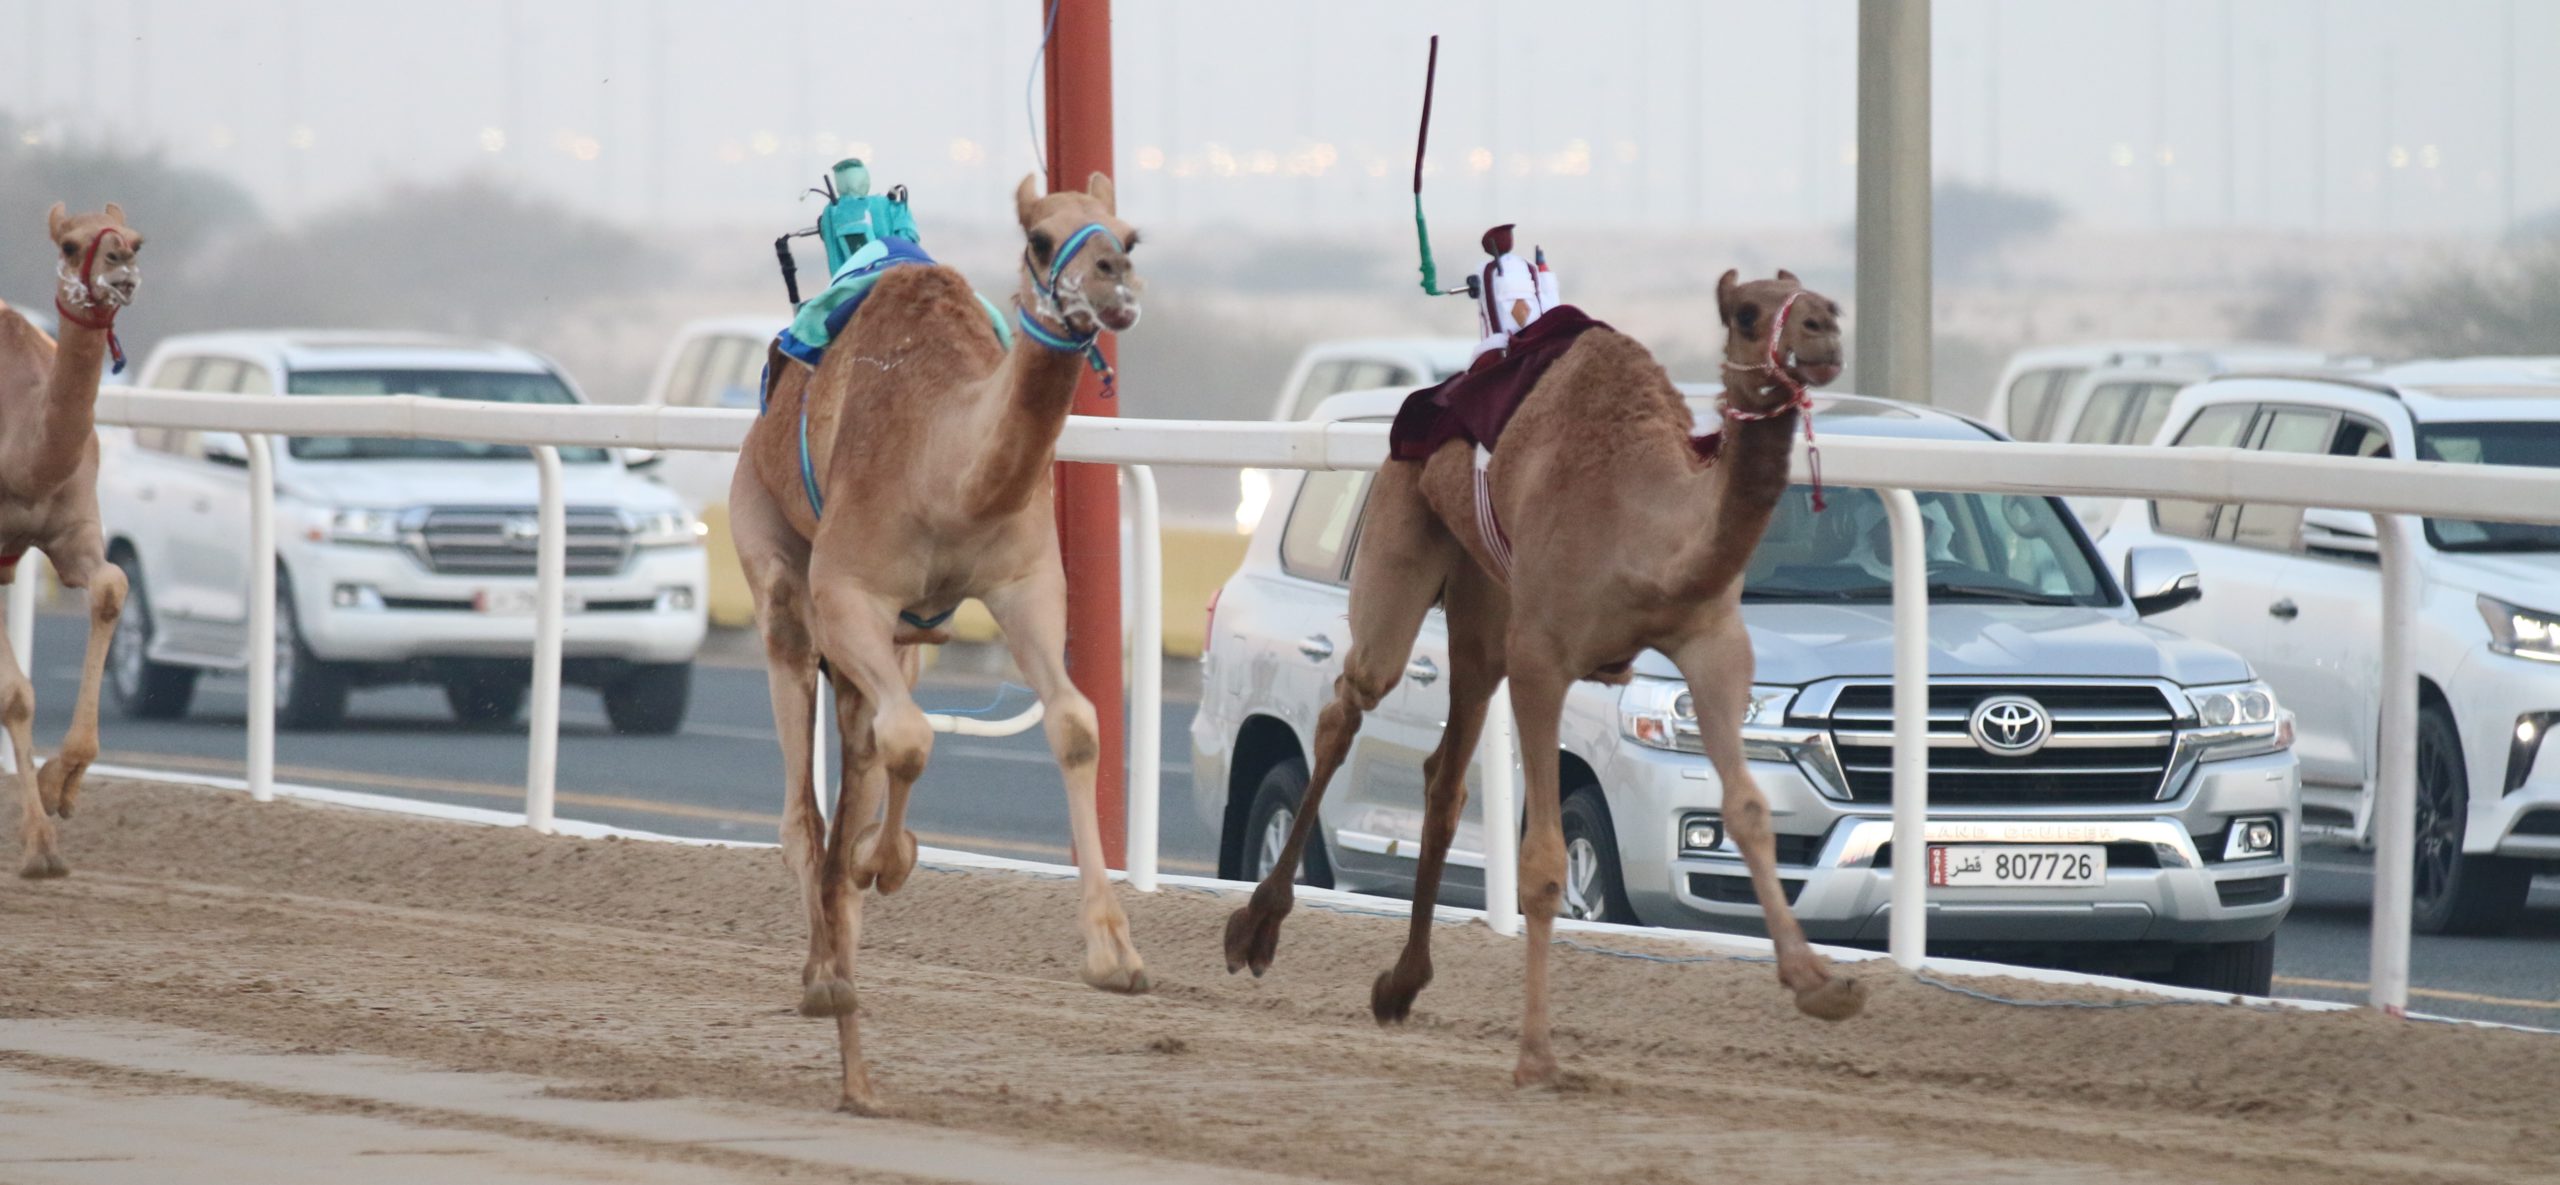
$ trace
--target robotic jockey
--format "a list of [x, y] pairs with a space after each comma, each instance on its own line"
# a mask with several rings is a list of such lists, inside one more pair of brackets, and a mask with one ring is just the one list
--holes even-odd
[[1480, 242], [1491, 259], [1480, 272], [1478, 311], [1482, 339], [1476, 349], [1477, 357], [1504, 349], [1511, 336], [1560, 303], [1555, 276], [1548, 266], [1541, 247], [1535, 251], [1533, 260], [1525, 260], [1513, 253], [1513, 224], [1504, 224], [1487, 231]]

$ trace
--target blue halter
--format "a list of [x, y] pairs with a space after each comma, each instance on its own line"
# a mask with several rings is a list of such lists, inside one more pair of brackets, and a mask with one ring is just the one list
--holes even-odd
[[[1105, 399], [1116, 396], [1116, 371], [1107, 361], [1098, 344], [1101, 328], [1079, 337], [1052, 330], [1042, 324], [1017, 299], [1016, 320], [1024, 334], [1044, 347], [1062, 353], [1083, 353], [1091, 370], [1102, 377]], [[1042, 305], [1054, 317], [1058, 308], [1056, 291], [1067, 263], [1096, 236], [1107, 238], [1116, 249], [1127, 250], [1115, 234], [1099, 223], [1091, 223], [1076, 230], [1055, 253], [1045, 282], [1035, 273], [1030, 282]]]

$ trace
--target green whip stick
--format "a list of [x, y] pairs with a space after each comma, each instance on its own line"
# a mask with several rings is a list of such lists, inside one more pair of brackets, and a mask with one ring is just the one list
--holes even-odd
[[1465, 290], [1445, 291], [1438, 287], [1436, 267], [1432, 254], [1422, 202], [1424, 163], [1436, 77], [1437, 35], [1430, 37], [1426, 76], [1426, 84], [1414, 163], [1413, 182], [1414, 219], [1420, 255], [1420, 284], [1426, 295], [1475, 295], [1477, 286], [1475, 277], [1471, 276]]

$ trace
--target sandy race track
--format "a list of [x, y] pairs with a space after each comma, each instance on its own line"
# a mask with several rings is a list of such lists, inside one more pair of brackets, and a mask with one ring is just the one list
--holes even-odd
[[[1863, 963], [1876, 988], [1866, 1016], [1835, 1027], [1796, 1016], [1767, 966], [1737, 961], [1661, 962], [1574, 949], [1558, 951], [1557, 1051], [1573, 1076], [1566, 1090], [1523, 1094], [1509, 1087], [1519, 962], [1516, 944], [1462, 924], [1438, 932], [1438, 979], [1403, 1030], [1380, 1030], [1366, 1015], [1369, 978], [1392, 959], [1402, 923], [1302, 907], [1292, 919], [1269, 979], [1226, 975], [1217, 934], [1232, 901], [1194, 890], [1125, 896], [1158, 991], [1128, 1000], [1076, 984], [1071, 888], [1061, 880], [926, 868], [896, 897], [871, 901], [858, 977], [876, 1081], [902, 1120], [934, 1128], [1186, 1162], [1203, 1182], [1244, 1167], [1301, 1179], [1459, 1185], [1499, 1182], [2560, 1181], [2560, 1037], [2228, 1006], [2029, 1008], [1972, 1000]], [[565, 839], [128, 783], [96, 784], [64, 832], [71, 880], [0, 883], [0, 1022], [149, 1022], [308, 1057], [374, 1053], [451, 1069], [534, 1075], [583, 1100], [698, 1098], [806, 1120], [833, 1104], [831, 1027], [795, 1016], [803, 914], [776, 852]], [[721, 1164], [740, 1179], [818, 1179], [802, 1166], [741, 1151]], [[80, 1061], [0, 1050], [0, 1069], [79, 1076]], [[2061, 993], [2012, 980], [1976, 985], [2051, 1000]], [[1682, 955], [1685, 948], [1625, 941], [1617, 950]]]

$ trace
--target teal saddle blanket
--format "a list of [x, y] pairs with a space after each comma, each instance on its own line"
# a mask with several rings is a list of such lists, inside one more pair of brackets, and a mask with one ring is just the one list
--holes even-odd
[[[834, 273], [826, 289], [800, 306], [790, 326], [779, 334], [776, 343], [781, 352], [813, 368], [817, 366], [827, 345], [840, 333], [884, 273], [899, 266], [932, 265], [935, 261], [920, 246], [907, 239], [885, 236], [873, 240], [848, 258], [845, 264]], [[1010, 348], [1012, 332], [1004, 317], [982, 294], [976, 297], [1003, 347]]]

